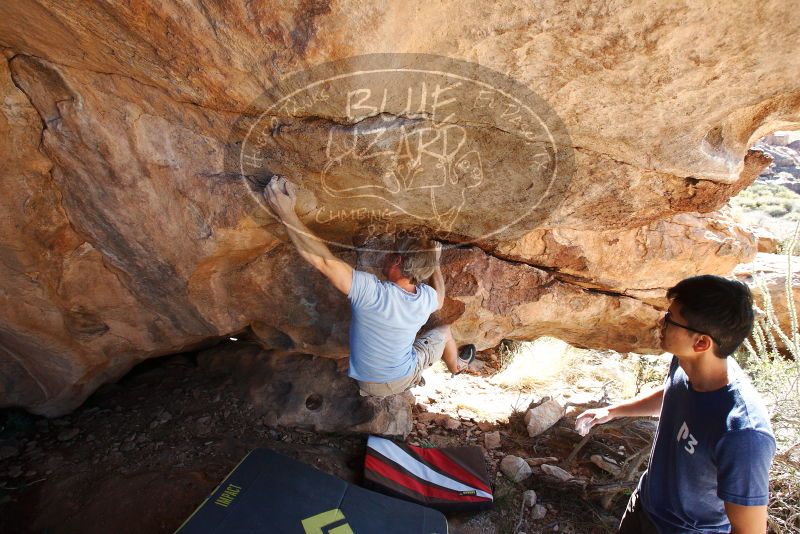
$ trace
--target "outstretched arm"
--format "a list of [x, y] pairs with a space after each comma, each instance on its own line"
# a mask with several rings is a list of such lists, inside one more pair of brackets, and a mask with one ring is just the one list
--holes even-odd
[[443, 305], [446, 293], [444, 279], [440, 269], [441, 243], [436, 242], [436, 268], [429, 281], [431, 285], [437, 293], [438, 303], [437, 310], [441, 309]]
[[581, 414], [576, 419], [576, 428], [582, 435], [586, 435], [591, 428], [596, 425], [605, 423], [620, 417], [636, 417], [655, 416], [659, 415], [663, 399], [664, 385], [654, 390], [644, 393], [632, 399], [615, 404], [607, 407], [587, 410]]
[[296, 186], [279, 176], [273, 176], [264, 191], [264, 196], [274, 213], [284, 225], [290, 238], [302, 257], [331, 281], [334, 286], [345, 295], [349, 294], [352, 284], [353, 268], [343, 261], [335, 257], [324, 243], [315, 236], [300, 219], [295, 212], [296, 194]]

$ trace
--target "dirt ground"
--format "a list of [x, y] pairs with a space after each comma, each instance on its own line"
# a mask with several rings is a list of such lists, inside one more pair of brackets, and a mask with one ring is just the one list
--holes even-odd
[[[144, 362], [116, 384], [104, 386], [73, 414], [56, 419], [48, 419], [9, 409], [0, 414], [0, 533], [172, 533], [251, 448], [266, 447], [287, 455], [356, 484], [360, 483], [366, 438], [358, 435], [316, 434], [295, 429], [269, 427], [255, 416], [252, 404], [236, 395], [231, 379], [205, 373], [189, 353]], [[450, 376], [441, 363], [425, 373], [426, 385], [416, 389], [415, 427], [407, 442], [423, 446], [474, 445], [483, 447], [495, 489], [495, 507], [492, 511], [448, 516], [451, 533], [571, 532], [588, 533], [613, 531], [628, 496], [623, 491], [606, 510], [588, 490], [615, 479], [588, 460], [593, 453], [621, 463], [646, 445], [653, 424], [642, 420], [595, 431], [571, 462], [564, 462], [582, 439], [573, 429], [575, 415], [585, 408], [635, 394], [638, 389], [660, 379], [664, 363], [648, 357], [576, 350], [552, 339], [480, 354], [482, 368], [469, 375]], [[544, 434], [530, 439], [522, 419], [525, 409], [546, 397], [553, 397], [567, 407], [567, 416]], [[506, 455], [517, 455], [534, 465], [532, 477], [516, 484], [497, 471], [500, 460]], [[542, 456], [558, 459], [550, 462], [569, 471], [576, 478], [566, 484], [546, 475], [535, 465]], [[534, 510], [521, 501], [524, 490], [535, 490], [545, 516], [534, 520]], [[499, 448], [487, 448], [487, 434], [499, 433]]]

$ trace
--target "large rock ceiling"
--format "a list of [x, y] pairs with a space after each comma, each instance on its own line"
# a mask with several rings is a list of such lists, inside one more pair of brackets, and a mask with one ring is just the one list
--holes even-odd
[[[389, 228], [415, 226], [457, 246], [444, 253], [444, 270], [450, 292], [446, 308], [434, 321], [451, 322], [457, 340], [488, 348], [504, 338], [528, 339], [550, 334], [580, 346], [645, 351], [657, 349], [652, 331], [666, 287], [697, 272], [726, 274], [756, 254], [755, 238], [721, 210], [728, 198], [752, 182], [769, 160], [748, 148], [761, 136], [778, 129], [800, 129], [800, 15], [789, 3], [654, 5], [618, 2], [601, 6], [514, 2], [218, 2], [145, 3], [41, 2], [18, 0], [0, 4], [0, 157], [0, 253], [0, 404], [52, 415], [72, 410], [100, 385], [116, 379], [142, 359], [208, 345], [221, 337], [247, 332], [268, 349], [338, 358], [347, 357], [348, 303], [300, 258], [254, 192], [267, 171], [282, 173], [301, 187], [299, 209], [310, 226], [334, 244], [361, 244], [373, 220], [350, 216], [320, 218], [323, 209], [343, 214], [353, 199], [339, 194], [365, 182], [392, 194], [367, 198], [359, 206]], [[411, 115], [395, 93], [380, 112], [355, 117], [340, 99], [356, 86], [340, 84], [318, 105], [269, 111], [262, 153], [264, 167], [244, 181], [231, 161], [246, 126], [259, 119], [265, 94], [297, 88], [297, 75], [329, 62], [354, 68], [365, 54], [433, 54], [475, 66], [474, 73], [502, 73], [495, 83], [525, 94], [550, 116], [542, 123], [553, 132], [555, 151], [539, 133], [528, 138], [465, 107], [438, 125], [433, 115]], [[439, 169], [456, 188], [440, 190], [437, 209], [422, 217], [432, 205], [409, 193], [402, 202], [392, 188], [416, 172], [389, 151], [385, 159], [363, 157], [362, 145], [400, 146], [405, 140], [450, 135], [470, 140], [456, 166]], [[530, 188], [536, 150], [558, 162], [540, 168], [560, 178], [552, 188]], [[349, 262], [370, 263], [351, 249], [336, 247]], [[531, 212], [524, 209], [533, 198], [552, 199]], [[371, 144], [368, 135], [378, 127], [384, 136]], [[514, 224], [494, 235], [491, 230], [513, 219]], [[414, 56], [389, 56], [395, 65]]]

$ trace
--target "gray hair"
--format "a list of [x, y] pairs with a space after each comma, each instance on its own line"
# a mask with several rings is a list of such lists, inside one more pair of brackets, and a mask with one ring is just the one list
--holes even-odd
[[437, 266], [435, 244], [429, 239], [424, 237], [406, 236], [397, 239], [395, 249], [401, 260], [399, 268], [403, 275], [408, 277], [412, 283], [416, 284], [428, 279], [434, 272]]

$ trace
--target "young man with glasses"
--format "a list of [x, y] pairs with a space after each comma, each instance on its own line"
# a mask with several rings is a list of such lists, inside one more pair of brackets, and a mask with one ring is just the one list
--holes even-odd
[[620, 417], [659, 416], [659, 423], [648, 468], [631, 497], [619, 527], [621, 533], [764, 533], [766, 529], [769, 469], [775, 450], [775, 442], [764, 403], [734, 359], [729, 357], [751, 332], [753, 321], [752, 296], [746, 284], [716, 276], [706, 275], [685, 279], [668, 291], [669, 310], [659, 323], [661, 349], [674, 355], [664, 385], [656, 390], [605, 408], [587, 410], [576, 419], [576, 426], [584, 435], [593, 426]]

